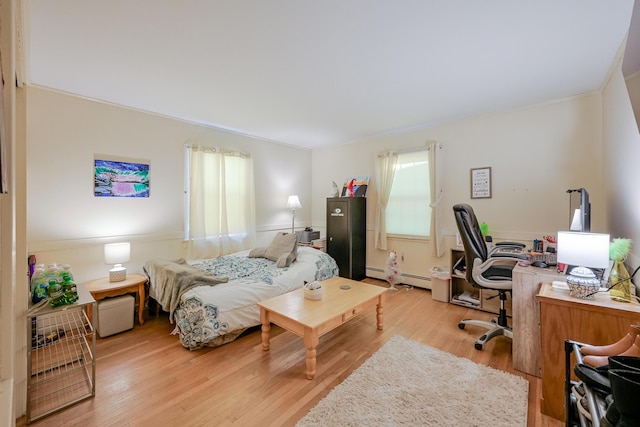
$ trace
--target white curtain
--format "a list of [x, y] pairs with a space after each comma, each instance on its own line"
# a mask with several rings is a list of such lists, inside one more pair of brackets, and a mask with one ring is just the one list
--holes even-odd
[[195, 145], [186, 146], [188, 153], [188, 182], [186, 207], [188, 218], [187, 228], [188, 233], [185, 251], [185, 257], [189, 259], [211, 258], [255, 247], [255, 204], [253, 162], [249, 155], [241, 153], [225, 151], [220, 149]]
[[376, 170], [376, 180], [378, 196], [378, 203], [376, 209], [374, 236], [374, 244], [377, 249], [387, 250], [386, 217], [386, 209], [391, 191], [398, 157], [397, 153], [390, 151], [379, 154]]
[[430, 180], [430, 206], [432, 210], [430, 232], [430, 238], [432, 253], [433, 256], [440, 257], [444, 255], [445, 247], [441, 223], [442, 219], [441, 212], [442, 188], [442, 152], [442, 146], [436, 142], [429, 141], [428, 146], [428, 156]]

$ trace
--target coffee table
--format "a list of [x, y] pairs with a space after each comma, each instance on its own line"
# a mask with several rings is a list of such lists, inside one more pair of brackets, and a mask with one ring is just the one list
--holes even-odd
[[369, 307], [376, 306], [377, 320], [377, 330], [383, 330], [383, 309], [385, 294], [388, 288], [377, 286], [340, 277], [335, 277], [322, 282], [323, 292], [322, 300], [311, 300], [304, 297], [304, 292], [303, 288], [282, 295], [259, 302], [262, 331], [262, 344], [264, 352], [270, 349], [270, 323], [274, 323], [291, 332], [303, 338], [306, 349], [306, 375], [308, 379], [314, 379], [316, 371], [316, 348], [319, 342], [319, 337], [352, 319]]

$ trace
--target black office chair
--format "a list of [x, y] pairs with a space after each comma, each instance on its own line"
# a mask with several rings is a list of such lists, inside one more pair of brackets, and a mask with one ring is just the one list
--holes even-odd
[[463, 319], [457, 326], [463, 330], [467, 324], [488, 328], [488, 332], [479, 337], [475, 344], [476, 350], [482, 350], [485, 343], [497, 336], [505, 336], [513, 339], [512, 329], [508, 326], [505, 305], [507, 295], [512, 289], [512, 270], [519, 261], [528, 259], [522, 252], [525, 245], [514, 242], [505, 242], [497, 243], [494, 249], [488, 250], [473, 209], [468, 204], [455, 204], [453, 208], [457, 226], [464, 248], [466, 267], [466, 281], [478, 288], [496, 290], [500, 299], [499, 315], [490, 322], [470, 319]]

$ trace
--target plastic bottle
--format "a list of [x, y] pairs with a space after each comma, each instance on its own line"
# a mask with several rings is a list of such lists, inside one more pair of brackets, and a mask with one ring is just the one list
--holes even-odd
[[71, 278], [72, 281], [73, 279], [73, 275], [69, 264], [62, 264], [59, 268], [59, 272], [62, 277], [64, 277], [65, 274], [68, 274]]
[[34, 272], [31, 281], [31, 289], [32, 303], [36, 304], [48, 297], [48, 282], [45, 277], [44, 268], [39, 266]]
[[54, 279], [59, 282], [60, 280], [58, 274], [59, 269], [56, 263], [53, 263], [48, 265], [45, 269], [44, 274], [48, 281], [52, 279]]
[[48, 290], [50, 301], [51, 306], [56, 307], [64, 304], [64, 293], [60, 284], [55, 278], [50, 278], [48, 284], [49, 285]]
[[65, 273], [63, 276], [62, 289], [64, 295], [64, 304], [73, 304], [78, 300], [77, 287], [75, 283], [70, 275]]

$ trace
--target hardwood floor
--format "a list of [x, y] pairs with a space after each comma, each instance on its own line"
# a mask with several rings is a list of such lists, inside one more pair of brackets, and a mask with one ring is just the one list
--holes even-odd
[[[524, 377], [530, 383], [528, 426], [557, 427], [565, 424], [540, 414], [540, 379], [512, 369], [511, 341], [502, 337], [492, 340], [483, 351], [475, 350], [473, 344], [482, 330], [476, 327], [459, 330], [457, 324], [460, 319], [468, 317], [490, 319], [491, 314], [432, 300], [430, 291], [417, 288], [409, 289], [401, 287], [396, 291], [388, 291], [384, 313], [384, 331], [376, 330], [375, 310], [371, 310], [321, 337], [317, 352], [317, 371], [315, 380], [307, 380], [305, 374], [305, 350], [302, 339], [276, 326], [271, 327], [271, 348], [269, 352], [262, 351], [260, 327], [248, 331], [235, 341], [221, 347], [190, 351], [182, 347], [177, 336], [169, 335], [173, 329], [166, 314], [158, 317], [147, 315], [144, 325], [136, 325], [133, 330], [96, 341], [96, 396], [32, 424], [32, 426], [227, 426], [292, 426], [329, 392], [385, 343], [392, 335], [400, 335], [488, 366]], [[384, 282], [366, 278], [369, 283], [387, 286]], [[23, 417], [17, 420], [17, 426], [27, 425]]]

